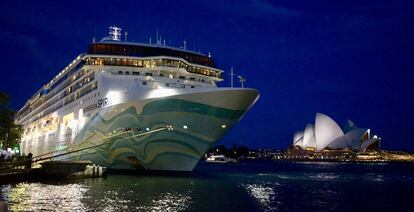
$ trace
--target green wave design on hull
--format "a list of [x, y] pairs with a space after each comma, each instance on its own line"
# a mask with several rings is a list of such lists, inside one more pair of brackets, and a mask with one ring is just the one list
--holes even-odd
[[[75, 141], [78, 141], [77, 145], [69, 151], [103, 143], [105, 142], [108, 144], [91, 149], [82, 151], [77, 154], [65, 159], [90, 160], [94, 163], [111, 168], [155, 170], [172, 170], [191, 171], [197, 163], [201, 156], [236, 123], [245, 111], [243, 110], [233, 110], [177, 99], [164, 99], [152, 101], [146, 104], [139, 115], [135, 106], [130, 106], [125, 110], [120, 112], [110, 119], [106, 120], [98, 113], [92, 116], [80, 133], [76, 136]], [[138, 133], [127, 132], [119, 136], [107, 139], [97, 142], [96, 141], [107, 136], [115, 130], [129, 128], [150, 128], [151, 130], [166, 126], [171, 124], [175, 129], [172, 131], [165, 130], [142, 136], [134, 136]], [[111, 107], [120, 108], [128, 104], [120, 104]], [[225, 129], [221, 127], [224, 123], [227, 127]], [[188, 129], [183, 129], [184, 125], [188, 126]]]

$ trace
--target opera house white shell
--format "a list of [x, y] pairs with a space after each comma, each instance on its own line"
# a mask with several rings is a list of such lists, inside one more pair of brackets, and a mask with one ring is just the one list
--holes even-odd
[[358, 128], [352, 121], [348, 120], [343, 129], [332, 119], [325, 114], [317, 113], [315, 119], [315, 125], [307, 124], [304, 131], [295, 133], [293, 140], [293, 144], [303, 149], [313, 149], [317, 151], [321, 151], [325, 149], [349, 149], [355, 151], [365, 151], [371, 147], [374, 146], [379, 149], [379, 143], [380, 139], [376, 136], [371, 139], [370, 129]]

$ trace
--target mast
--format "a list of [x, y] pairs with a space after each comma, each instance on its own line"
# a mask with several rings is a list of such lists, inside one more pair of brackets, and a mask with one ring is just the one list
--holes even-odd
[[235, 74], [234, 73], [233, 67], [232, 66], [230, 71], [231, 81], [231, 88], [235, 87], [234, 86], [234, 81], [233, 83], [234, 79], [233, 79]]

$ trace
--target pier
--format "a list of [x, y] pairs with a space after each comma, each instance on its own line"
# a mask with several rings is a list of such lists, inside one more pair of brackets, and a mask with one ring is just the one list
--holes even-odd
[[9, 162], [0, 162], [0, 182], [27, 181], [41, 179], [62, 179], [85, 178], [89, 178], [102, 177], [106, 175], [106, 168], [92, 164], [92, 161], [47, 161], [39, 163], [40, 166], [32, 167], [32, 161], [28, 160], [23, 161]]

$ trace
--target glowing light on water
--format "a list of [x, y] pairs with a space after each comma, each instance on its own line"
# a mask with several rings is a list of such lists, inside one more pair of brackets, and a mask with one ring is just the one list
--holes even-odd
[[260, 184], [247, 184], [243, 186], [248, 192], [250, 196], [254, 198], [260, 205], [264, 211], [276, 211], [277, 207], [274, 206], [276, 201], [276, 193], [274, 189], [272, 187]]
[[[83, 211], [87, 210], [80, 199], [84, 198], [85, 193], [89, 188], [80, 184], [56, 185], [51, 185], [39, 183], [20, 183], [13, 186], [5, 186], [1, 189], [1, 193], [5, 194], [4, 199], [8, 204], [10, 211], [38, 211], [42, 210], [49, 211]], [[52, 200], [53, 204], [50, 204]]]
[[159, 197], [159, 198], [152, 200], [152, 204], [153, 204], [150, 208], [146, 208], [152, 211], [182, 211], [186, 209], [190, 204], [191, 200], [190, 196], [178, 193], [171, 192], [167, 192]]

